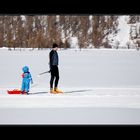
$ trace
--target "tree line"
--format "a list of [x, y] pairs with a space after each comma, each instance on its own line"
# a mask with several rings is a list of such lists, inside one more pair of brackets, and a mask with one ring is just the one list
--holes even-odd
[[90, 45], [93, 45], [93, 47], [98, 48], [101, 46], [108, 47], [110, 47], [108, 43], [108, 39], [107, 38], [109, 34], [112, 34], [117, 32], [118, 20], [118, 16], [111, 15], [109, 16], [87, 15], [77, 15], [79, 16], [73, 15], [1, 15], [0, 18], [0, 47], [17, 48], [39, 48], [37, 49], [46, 48], [50, 48], [54, 42], [59, 44], [60, 47], [65, 48], [69, 48], [70, 44], [69, 39], [72, 37], [77, 37], [78, 41], [78, 46], [81, 48], [86, 48]]

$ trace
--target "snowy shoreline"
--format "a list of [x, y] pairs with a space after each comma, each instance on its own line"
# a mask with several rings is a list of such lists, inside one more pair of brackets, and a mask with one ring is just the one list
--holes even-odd
[[140, 88], [95, 88], [93, 89], [78, 90], [74, 89], [70, 90], [66, 90], [64, 94], [51, 94], [47, 92], [42, 90], [38, 91], [35, 89], [29, 94], [31, 95], [17, 95], [1, 94], [0, 97], [0, 108], [49, 108], [65, 108], [78, 107], [82, 108], [89, 107], [100, 107], [119, 108], [135, 108], [140, 109]]

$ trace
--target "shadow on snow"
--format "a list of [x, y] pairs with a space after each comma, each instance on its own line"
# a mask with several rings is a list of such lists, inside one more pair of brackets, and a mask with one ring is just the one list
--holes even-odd
[[[76, 90], [66, 91], [62, 92], [65, 94], [66, 93], [73, 93], [82, 92], [93, 91], [90, 89], [86, 89], [88, 90]], [[39, 94], [45, 94], [50, 92], [35, 92], [33, 93], [29, 93], [30, 95]]]

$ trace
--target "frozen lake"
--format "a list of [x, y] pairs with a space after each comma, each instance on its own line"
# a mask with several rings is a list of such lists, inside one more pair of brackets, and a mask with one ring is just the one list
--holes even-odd
[[[9, 51], [2, 49], [0, 51], [0, 63], [1, 67], [0, 80], [0, 124], [71, 124], [140, 124], [140, 52], [135, 50], [116, 50], [100, 49], [76, 51], [74, 50], [62, 50], [58, 51], [60, 63], [59, 62], [60, 78], [59, 87], [65, 92], [64, 94], [54, 95], [48, 93], [50, 76], [49, 74], [45, 74], [37, 78], [37, 74], [49, 70], [48, 61], [49, 50], [35, 51], [26, 50], [24, 51]], [[31, 87], [30, 94], [29, 96], [23, 95], [8, 95], [6, 92], [7, 89], [21, 88], [22, 72], [22, 68], [24, 65], [28, 65], [33, 78], [34, 83]]]

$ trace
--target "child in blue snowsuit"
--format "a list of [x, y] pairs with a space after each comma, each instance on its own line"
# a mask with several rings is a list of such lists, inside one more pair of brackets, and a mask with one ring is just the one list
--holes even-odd
[[23, 94], [25, 92], [27, 94], [28, 94], [30, 86], [30, 81], [32, 85], [33, 83], [33, 82], [31, 74], [30, 74], [28, 66], [24, 66], [22, 69], [23, 72], [22, 77], [23, 78], [22, 81], [21, 93]]

